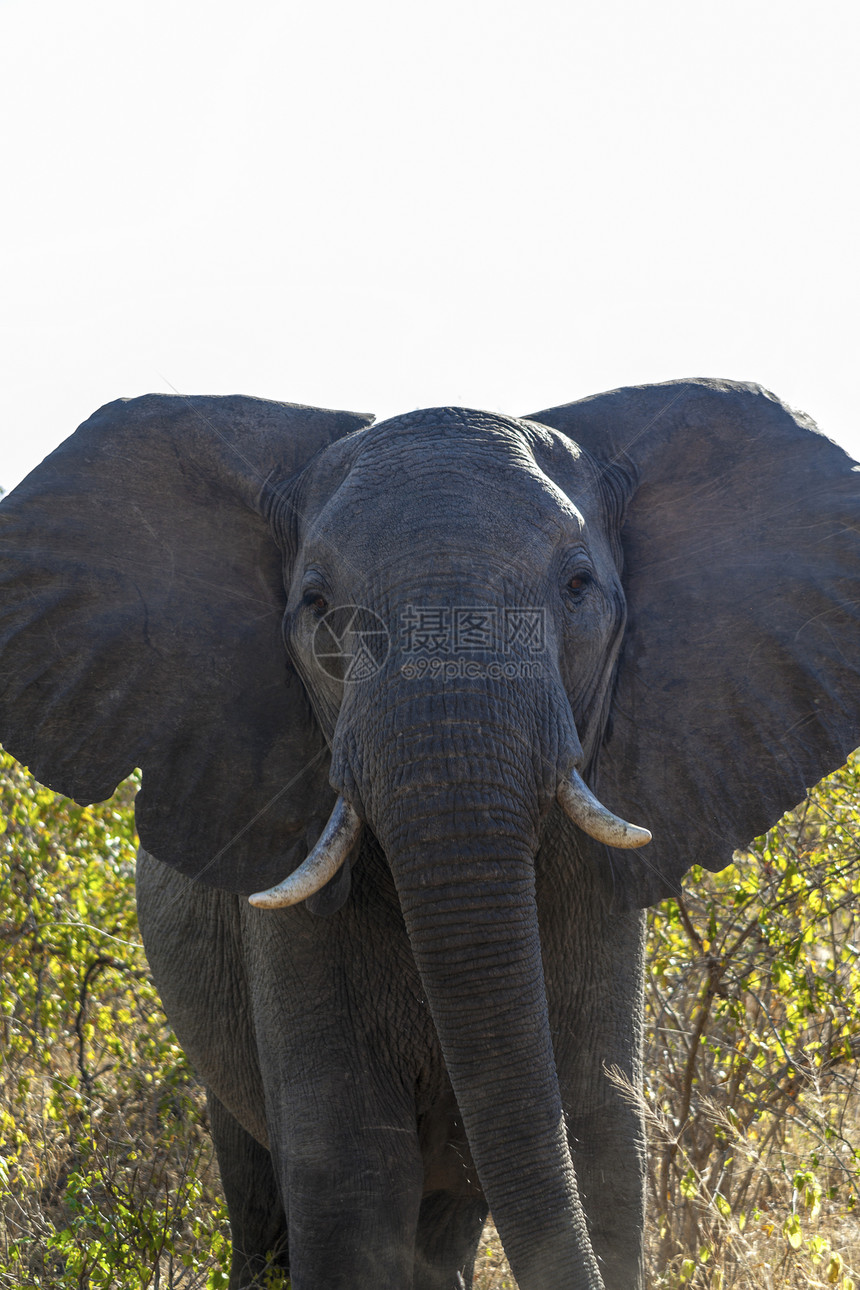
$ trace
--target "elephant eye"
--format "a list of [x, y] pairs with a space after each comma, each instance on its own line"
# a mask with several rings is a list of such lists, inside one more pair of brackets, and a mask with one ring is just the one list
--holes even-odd
[[321, 593], [316, 591], [308, 591], [303, 598], [303, 603], [312, 610], [315, 616], [320, 617], [324, 615], [329, 607], [329, 603], [325, 596]]
[[583, 570], [573, 574], [567, 581], [567, 589], [572, 592], [579, 592], [585, 589], [592, 581], [592, 575], [587, 571]]

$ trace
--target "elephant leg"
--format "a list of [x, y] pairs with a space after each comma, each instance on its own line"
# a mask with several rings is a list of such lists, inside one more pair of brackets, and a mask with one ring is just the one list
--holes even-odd
[[607, 1290], [640, 1290], [644, 1284], [643, 1241], [646, 1176], [645, 1128], [640, 1108], [610, 1077], [615, 1070], [637, 1091], [642, 1087], [642, 1055], [644, 918], [637, 913], [613, 915], [586, 887], [582, 894], [583, 917], [575, 932], [554, 927], [550, 916], [547, 920], [560, 952], [550, 961], [555, 970], [551, 986], [554, 1039], [569, 1141], [590, 1237]]
[[[636, 1096], [641, 1096], [643, 1003], [644, 915], [631, 914], [608, 919], [601, 933], [602, 954], [592, 962], [592, 986], [585, 1004], [587, 1018], [582, 1031], [588, 1041], [579, 1045], [565, 1106], [568, 1118], [568, 1132], [591, 1240], [607, 1290], [639, 1290], [644, 1284], [644, 1231], [647, 1154], [644, 1118]], [[620, 1075], [629, 1092], [614, 1080]]]
[[[244, 920], [252, 963], [252, 999], [271, 1153], [288, 1206], [291, 1290], [374, 1290], [411, 1287], [415, 1240], [424, 1176], [417, 1123], [416, 1083], [433, 1030], [416, 1000], [418, 993], [393, 889], [389, 906], [362, 905], [362, 882], [367, 880], [367, 865], [344, 909], [329, 918], [316, 918], [301, 906], [274, 914], [249, 908]], [[427, 1037], [415, 1040], [415, 1019], [426, 1025]], [[398, 966], [398, 980], [393, 979], [392, 953]]]
[[459, 1197], [446, 1192], [437, 1191], [427, 1194], [422, 1200], [416, 1238], [413, 1290], [464, 1290], [472, 1285], [474, 1262], [488, 1208], [483, 1197]]
[[571, 1148], [591, 1240], [607, 1290], [637, 1290], [645, 1284], [642, 1242], [646, 1172], [645, 1134], [640, 1115], [617, 1091], [595, 1115], [573, 1117], [568, 1125]]
[[381, 1287], [407, 1287], [411, 1284], [415, 1237], [423, 1180], [413, 1090], [397, 1084], [375, 1059], [352, 1050], [338, 1059], [307, 1035], [303, 1053], [294, 1051], [289, 1080], [274, 1079], [269, 1089], [269, 1130], [284, 1195], [288, 1197], [291, 1287], [296, 1290], [375, 1290]]
[[275, 1269], [288, 1273], [287, 1224], [270, 1153], [245, 1131], [211, 1091], [206, 1090], [210, 1123], [231, 1223], [232, 1257], [229, 1290], [239, 1290], [263, 1285], [265, 1271]]
[[389, 1109], [357, 1123], [345, 1097], [331, 1101], [332, 1112], [343, 1117], [340, 1134], [332, 1132], [332, 1125], [309, 1117], [307, 1134], [291, 1135], [287, 1168], [291, 1254], [291, 1290], [378, 1290], [382, 1287], [406, 1287], [411, 1284], [415, 1235], [421, 1191], [421, 1170], [413, 1126], [399, 1125]]

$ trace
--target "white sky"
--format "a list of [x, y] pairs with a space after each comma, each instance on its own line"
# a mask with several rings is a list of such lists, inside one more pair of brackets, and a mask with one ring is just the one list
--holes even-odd
[[854, 394], [858, 352], [858, 11], [854, 0], [626, 0], [232, 0], [0, 0], [0, 364], [0, 484], [7, 489], [102, 402], [151, 390], [253, 394], [388, 415], [417, 406], [456, 402], [520, 414], [623, 384], [702, 374], [758, 380], [816, 418], [823, 430], [860, 454]]

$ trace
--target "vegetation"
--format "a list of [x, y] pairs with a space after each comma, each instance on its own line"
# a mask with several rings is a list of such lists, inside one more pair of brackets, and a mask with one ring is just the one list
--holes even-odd
[[720, 875], [693, 874], [684, 900], [666, 902], [650, 916], [645, 1107], [651, 1130], [650, 1206], [654, 1239], [650, 1253], [654, 1287], [792, 1287], [860, 1285], [860, 1086], [860, 763], [855, 759]]
[[225, 1287], [229, 1262], [228, 1226], [206, 1131], [204, 1099], [163, 1016], [147, 970], [137, 930], [134, 901], [133, 781], [126, 783], [110, 803], [84, 809], [44, 789], [6, 754], [0, 754], [0, 853], [0, 1044], [0, 1288], [13, 1290], [112, 1290]]
[[[855, 762], [820, 786], [807, 802], [721, 875], [693, 874], [684, 902], [667, 902], [650, 914], [645, 1110], [651, 1135], [649, 1249], [650, 1285], [656, 1290], [769, 1290], [821, 1286], [860, 1290], [860, 1065], [860, 817], [860, 766]], [[83, 809], [41, 788], [10, 757], [0, 754], [0, 956], [2, 963], [0, 1011], [0, 1290], [111, 1290], [224, 1287], [229, 1260], [226, 1217], [206, 1127], [203, 1097], [160, 1011], [139, 943], [133, 901], [132, 781], [110, 803]], [[480, 1290], [514, 1286], [493, 1230], [487, 1227], [475, 1278]]]

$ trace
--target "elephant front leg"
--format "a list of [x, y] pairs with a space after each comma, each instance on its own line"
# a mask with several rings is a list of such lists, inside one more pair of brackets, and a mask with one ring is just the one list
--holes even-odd
[[[404, 1005], [418, 993], [414, 983], [405, 979], [409, 960], [400, 953], [396, 973], [387, 959], [402, 947], [403, 933], [396, 904], [372, 914], [386, 934], [372, 938], [359, 875], [349, 905], [330, 918], [315, 918], [301, 906], [283, 911], [249, 911], [245, 917], [254, 965], [252, 1000], [270, 1147], [287, 1209], [292, 1290], [374, 1290], [411, 1287], [423, 1172], [416, 1117], [415, 1089], [422, 1054], [414, 1055], [414, 1010]], [[379, 985], [393, 982], [380, 996]]]
[[394, 1071], [357, 1010], [317, 1008], [290, 1015], [289, 1021], [269, 1028], [258, 1026], [270, 1145], [288, 1212], [291, 1290], [378, 1290], [382, 1287], [411, 1287], [415, 1241], [422, 1192], [423, 1170], [416, 1120], [414, 1080]]
[[599, 1111], [587, 1117], [572, 1117], [567, 1126], [591, 1239], [606, 1290], [637, 1290], [644, 1285], [643, 1240], [646, 1159], [645, 1138], [640, 1116], [615, 1089]]
[[569, 1141], [590, 1237], [606, 1290], [640, 1290], [644, 1284], [643, 1245], [646, 1174], [645, 1127], [634, 1092], [626, 1093], [613, 1079], [615, 1070], [637, 1091], [642, 1083], [643, 958], [644, 920], [638, 913], [613, 915], [588, 889], [582, 893], [583, 917], [574, 929], [556, 927], [548, 916], [548, 941], [558, 957], [550, 959], [552, 975], [551, 998], [555, 1046]]
[[280, 1165], [288, 1202], [291, 1286], [299, 1290], [378, 1290], [381, 1286], [404, 1287], [411, 1285], [416, 1232], [422, 1187], [422, 1169], [415, 1125], [414, 1106], [404, 1097], [396, 1099], [376, 1086], [378, 1078], [365, 1069], [356, 1082], [355, 1072], [320, 1072], [297, 1093], [294, 1085], [284, 1097], [284, 1104], [275, 1116], [274, 1138], [287, 1144]]

